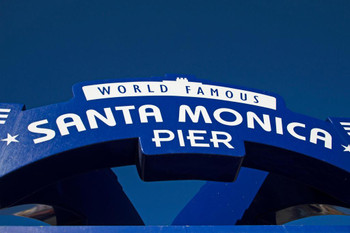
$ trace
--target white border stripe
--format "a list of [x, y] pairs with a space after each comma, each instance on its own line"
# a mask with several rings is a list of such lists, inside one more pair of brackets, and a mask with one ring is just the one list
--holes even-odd
[[6, 109], [0, 108], [0, 112], [1, 112], [4, 113], [2, 112], [8, 113], [12, 110], [10, 109]]

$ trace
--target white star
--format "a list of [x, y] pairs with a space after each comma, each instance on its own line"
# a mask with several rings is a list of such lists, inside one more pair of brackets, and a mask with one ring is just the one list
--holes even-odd
[[8, 133], [7, 134], [7, 138], [3, 139], [0, 140], [2, 141], [6, 141], [7, 143], [8, 146], [11, 142], [19, 142], [16, 138], [19, 136], [17, 135], [13, 136]]
[[344, 147], [344, 151], [342, 152], [350, 152], [350, 144], [347, 146], [341, 145]]

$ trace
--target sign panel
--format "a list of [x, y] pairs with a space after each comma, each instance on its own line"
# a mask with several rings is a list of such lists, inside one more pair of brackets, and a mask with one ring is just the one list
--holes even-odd
[[[340, 192], [328, 185], [342, 186], [349, 185], [350, 153], [350, 118], [333, 118], [323, 121], [291, 112], [286, 108], [282, 99], [277, 95], [260, 91], [200, 80], [190, 76], [170, 76], [165, 77], [122, 80], [102, 80], [79, 83], [73, 87], [74, 97], [67, 102], [26, 110], [19, 104], [0, 104], [0, 177], [3, 191], [15, 179], [30, 190], [73, 174], [100, 168], [136, 164], [141, 178], [148, 181], [157, 180], [198, 179], [220, 181], [234, 181], [242, 165], [254, 168], [273, 171], [299, 179], [303, 179], [321, 189], [328, 187], [328, 192], [349, 203], [349, 190]], [[23, 188], [1, 193], [1, 205], [5, 206], [26, 194]]]

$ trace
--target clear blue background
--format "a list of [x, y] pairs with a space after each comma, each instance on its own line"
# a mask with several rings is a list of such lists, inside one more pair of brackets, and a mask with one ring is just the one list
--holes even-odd
[[[290, 110], [325, 120], [328, 116], [350, 117], [349, 101], [350, 97], [350, 1], [346, 0], [315, 1], [311, 0], [233, 1], [180, 1], [82, 1], [78, 0], [60, 1], [34, 1], [2, 0], [0, 6], [0, 102], [24, 103], [29, 108], [65, 101], [71, 98], [71, 86], [77, 82], [100, 79], [138, 77], [162, 76], [166, 73], [192, 74], [200, 78], [269, 91], [279, 94], [284, 98]], [[147, 224], [169, 224], [174, 217], [204, 182], [167, 182], [143, 183], [138, 179], [134, 168], [120, 168], [117, 172], [126, 191]]]

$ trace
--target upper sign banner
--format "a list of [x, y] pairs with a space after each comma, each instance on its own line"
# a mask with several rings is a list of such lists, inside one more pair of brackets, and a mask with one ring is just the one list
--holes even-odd
[[276, 110], [276, 98], [272, 96], [246, 90], [215, 85], [205, 84], [198, 82], [191, 82], [186, 78], [178, 77], [173, 81], [148, 81], [107, 83], [83, 86], [82, 88], [87, 101], [111, 98], [128, 97], [168, 96], [181, 97], [188, 97], [212, 99], [252, 105]]
[[[141, 177], [146, 180], [189, 179], [200, 179], [224, 181], [233, 181], [236, 177], [244, 159], [247, 154], [246, 146], [251, 142], [261, 145], [293, 152], [296, 159], [303, 158], [307, 161], [316, 161], [336, 168], [349, 174], [350, 166], [350, 118], [331, 118], [326, 122], [292, 112], [285, 108], [282, 98], [274, 94], [201, 80], [188, 76], [170, 75], [165, 77], [122, 80], [101, 80], [77, 84], [73, 87], [74, 97], [67, 102], [26, 110], [19, 104], [0, 104], [0, 180], [15, 174], [32, 174], [34, 167], [37, 172], [46, 165], [45, 176], [39, 179], [58, 179], [71, 174], [98, 168], [136, 164]], [[267, 166], [285, 166], [284, 152], [273, 156], [276, 161]], [[54, 174], [58, 170], [57, 166], [65, 166], [67, 174]], [[313, 163], [305, 162], [304, 168]], [[269, 149], [273, 155], [274, 149]]]

